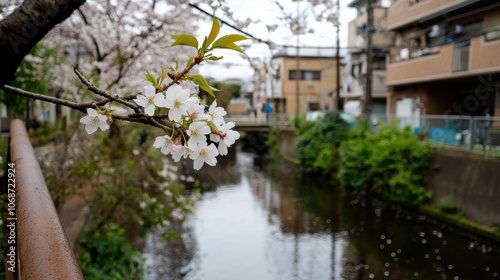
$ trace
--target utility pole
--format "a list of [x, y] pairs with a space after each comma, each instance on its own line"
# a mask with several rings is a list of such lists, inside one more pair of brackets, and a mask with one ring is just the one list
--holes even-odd
[[372, 0], [368, 0], [367, 3], [367, 42], [366, 46], [367, 50], [367, 61], [366, 78], [365, 93], [363, 105], [363, 113], [367, 118], [371, 112], [372, 88], [372, 76], [373, 71], [372, 66], [373, 58], [372, 39], [372, 35], [374, 30], [373, 9], [373, 5]]
[[339, 38], [340, 32], [340, 24], [339, 20], [340, 8], [340, 0], [337, 0], [336, 6], [337, 10], [337, 19], [336, 26], [337, 24], [336, 37], [336, 45], [337, 43], [336, 50], [336, 104], [336, 108], [335, 108], [339, 113], [341, 109], [340, 92], [340, 42]]
[[299, 54], [300, 46], [299, 48], [300, 38], [300, 24], [299, 20], [300, 10], [299, 1], [297, 1], [297, 21], [296, 25], [297, 31], [296, 29], [297, 36], [296, 57], [296, 69], [295, 73], [296, 87], [296, 98], [295, 115], [296, 119], [299, 115], [299, 94], [300, 86], [299, 88], [300, 82], [300, 58]]
[[299, 114], [299, 92], [300, 86], [299, 88], [300, 82], [300, 68], [299, 45], [299, 34], [297, 34], [297, 38], [296, 55], [296, 69], [295, 73], [296, 85], [296, 97], [295, 116], [297, 117]]

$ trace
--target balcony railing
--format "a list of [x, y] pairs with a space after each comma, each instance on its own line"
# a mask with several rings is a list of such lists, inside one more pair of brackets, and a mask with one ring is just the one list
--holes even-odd
[[403, 61], [421, 57], [424, 56], [435, 54], [439, 54], [440, 50], [440, 47], [425, 47], [423, 48], [417, 48], [410, 51], [410, 49], [408, 48], [394, 48], [394, 50], [399, 50], [399, 53], [393, 54], [390, 57], [390, 63]]

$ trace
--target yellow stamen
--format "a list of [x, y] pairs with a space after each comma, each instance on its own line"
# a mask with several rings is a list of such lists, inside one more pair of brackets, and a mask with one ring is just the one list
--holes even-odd
[[208, 155], [208, 151], [206, 149], [202, 149], [200, 153], [201, 156], [206, 157]]

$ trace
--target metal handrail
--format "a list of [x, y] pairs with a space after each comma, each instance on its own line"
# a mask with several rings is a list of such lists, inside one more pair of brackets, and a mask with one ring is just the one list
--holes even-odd
[[35, 157], [34, 151], [24, 124], [21, 120], [12, 120], [10, 127], [10, 156], [11, 162], [15, 168], [16, 219], [17, 229], [17, 248], [19, 259], [19, 279], [65, 279], [84, 279], [73, 252], [63, 229], [51, 197], [49, 193], [40, 167]]

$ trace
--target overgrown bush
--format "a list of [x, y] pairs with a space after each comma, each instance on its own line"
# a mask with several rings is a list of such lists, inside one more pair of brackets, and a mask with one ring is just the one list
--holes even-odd
[[87, 234], [82, 237], [80, 243], [82, 251], [77, 257], [78, 263], [84, 275], [85, 279], [111, 279], [115, 280], [128, 279], [141, 279], [144, 271], [143, 266], [144, 261], [140, 253], [136, 251], [130, 246], [129, 241], [125, 238], [123, 229], [116, 227], [111, 227], [104, 231], [92, 231], [92, 234]]
[[340, 157], [339, 180], [344, 185], [365, 191], [373, 192], [401, 203], [415, 206], [429, 202], [431, 195], [425, 189], [425, 180], [429, 162], [430, 149], [428, 145], [418, 141], [416, 137], [408, 128], [402, 129], [392, 126], [385, 126], [376, 133], [359, 133], [359, 131], [347, 141], [343, 143], [340, 149]]
[[301, 163], [301, 165], [305, 172], [321, 174], [327, 176], [334, 176], [337, 172], [339, 162], [338, 159], [338, 148], [342, 142], [347, 138], [347, 134], [350, 126], [342, 119], [338, 113], [334, 112], [327, 112], [323, 117], [313, 122], [303, 121], [296, 121], [299, 131], [299, 135], [296, 140], [295, 145], [297, 156]]

